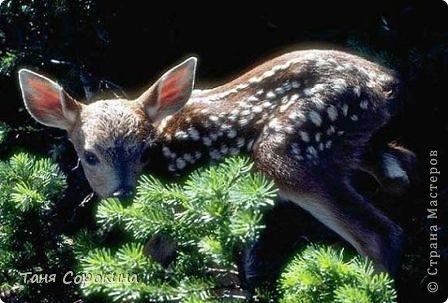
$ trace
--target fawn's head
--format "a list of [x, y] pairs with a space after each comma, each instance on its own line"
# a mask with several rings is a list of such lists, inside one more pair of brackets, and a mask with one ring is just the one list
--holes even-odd
[[73, 144], [82, 164], [86, 176], [93, 190], [102, 197], [107, 197], [111, 196], [122, 197], [130, 193], [134, 189], [136, 180], [144, 165], [152, 159], [147, 159], [151, 147], [156, 137], [155, 125], [165, 117], [173, 114], [180, 110], [190, 98], [193, 87], [196, 64], [196, 59], [192, 57], [171, 69], [167, 72], [139, 97], [135, 100], [114, 99], [97, 101], [91, 104], [86, 105], [79, 102], [67, 94], [59, 84], [37, 73], [25, 69], [19, 70], [19, 81], [26, 108], [34, 119], [45, 125], [62, 129], [67, 131], [69, 139]]

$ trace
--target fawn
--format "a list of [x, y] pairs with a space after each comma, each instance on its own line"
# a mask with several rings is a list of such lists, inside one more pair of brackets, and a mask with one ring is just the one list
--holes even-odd
[[384, 143], [372, 157], [367, 156], [372, 136], [389, 121], [397, 102], [400, 84], [394, 72], [364, 59], [344, 52], [328, 50], [305, 50], [292, 52], [270, 60], [228, 83], [212, 89], [194, 90], [196, 58], [190, 58], [171, 69], [135, 100], [114, 99], [97, 101], [88, 105], [78, 102], [71, 97], [54, 81], [26, 69], [19, 70], [19, 79], [25, 105], [31, 115], [42, 124], [66, 130], [77, 152], [90, 185], [102, 197], [122, 197], [133, 190], [138, 175], [145, 165], [172, 175], [178, 175], [202, 160], [216, 161], [227, 155], [248, 154], [254, 159], [257, 168], [277, 184], [280, 197], [295, 202], [349, 242], [361, 253], [368, 256], [389, 272], [394, 272], [398, 266], [404, 237], [402, 229], [373, 206], [351, 184], [352, 173], [356, 170], [365, 170], [374, 176], [380, 184], [409, 185], [408, 167], [415, 158], [410, 151]]

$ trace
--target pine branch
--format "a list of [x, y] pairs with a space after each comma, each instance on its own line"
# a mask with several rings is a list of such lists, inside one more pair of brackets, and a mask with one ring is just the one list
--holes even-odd
[[372, 263], [365, 258], [358, 256], [348, 261], [344, 254], [343, 250], [338, 251], [330, 247], [310, 246], [292, 260], [283, 273], [280, 280], [279, 287], [282, 294], [281, 302], [329, 302], [351, 302], [355, 303], [372, 302], [391, 303], [396, 302], [396, 293], [393, 287], [392, 279], [385, 274], [375, 274]]
[[[129, 234], [133, 242], [122, 247], [115, 253], [109, 249], [99, 247], [89, 252], [87, 257], [81, 261], [82, 272], [93, 274], [102, 271], [123, 270], [127, 273], [144, 274], [144, 280], [134, 285], [128, 285], [127, 292], [121, 287], [90, 285], [85, 290], [85, 294], [102, 293], [116, 300], [126, 297], [140, 300], [144, 298], [157, 301], [208, 302], [241, 301], [245, 296], [240, 287], [240, 282], [235, 272], [236, 268], [235, 250], [240, 250], [252, 242], [263, 228], [261, 221], [263, 213], [272, 206], [276, 191], [272, 183], [267, 181], [262, 175], [252, 172], [252, 163], [246, 158], [229, 158], [218, 166], [199, 169], [191, 174], [184, 183], [165, 183], [151, 176], [142, 177], [137, 188], [137, 193], [132, 205], [125, 206], [115, 199], [106, 199], [100, 203], [96, 216], [99, 224], [108, 230], [118, 226]], [[146, 255], [151, 255], [164, 264], [164, 269], [159, 264]], [[164, 298], [160, 289], [167, 289]], [[141, 247], [146, 242], [142, 255]], [[167, 262], [163, 258], [174, 259]]]

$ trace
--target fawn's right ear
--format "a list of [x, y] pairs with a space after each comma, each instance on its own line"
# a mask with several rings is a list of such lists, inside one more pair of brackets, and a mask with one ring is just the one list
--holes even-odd
[[175, 113], [181, 109], [186, 104], [190, 97], [193, 89], [195, 77], [195, 73], [197, 61], [196, 57], [191, 57], [171, 69], [164, 74], [160, 78], [155, 84], [140, 96], [137, 100], [141, 105], [149, 117], [154, 121], [159, 121], [167, 116]]
[[81, 104], [68, 95], [59, 84], [41, 75], [26, 69], [19, 70], [19, 80], [23, 98], [26, 108], [34, 119], [43, 124], [49, 126], [69, 130], [72, 128], [78, 117], [81, 108]]

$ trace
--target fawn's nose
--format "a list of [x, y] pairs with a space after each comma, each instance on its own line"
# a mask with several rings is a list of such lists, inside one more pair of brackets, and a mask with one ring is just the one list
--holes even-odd
[[112, 194], [112, 196], [121, 200], [123, 200], [131, 197], [133, 192], [133, 188], [130, 186], [123, 186], [119, 188]]

